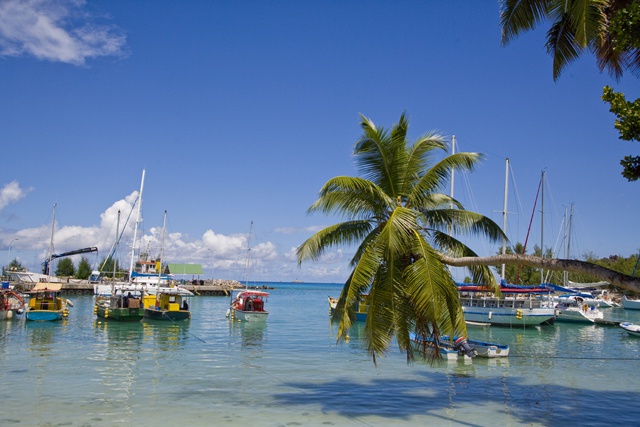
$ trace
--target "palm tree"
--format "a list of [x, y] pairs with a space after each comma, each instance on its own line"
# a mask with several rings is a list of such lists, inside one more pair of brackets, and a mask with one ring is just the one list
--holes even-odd
[[577, 58], [586, 49], [595, 54], [600, 71], [607, 69], [614, 78], [620, 78], [625, 68], [630, 68], [637, 73], [640, 62], [640, 56], [637, 48], [624, 41], [618, 43], [610, 30], [610, 24], [618, 12], [630, 4], [632, 0], [500, 0], [501, 6], [502, 45], [506, 45], [521, 33], [532, 29], [543, 21], [549, 20], [553, 23], [547, 33], [546, 49], [553, 57], [553, 79], [557, 79], [566, 65]]
[[[438, 337], [444, 333], [466, 335], [466, 328], [454, 281], [449, 270], [441, 261], [442, 255], [476, 257], [475, 253], [451, 234], [464, 233], [482, 234], [494, 241], [502, 239], [503, 233], [493, 221], [479, 214], [464, 210], [459, 201], [439, 192], [445, 187], [451, 170], [471, 171], [482, 157], [476, 153], [456, 153], [435, 161], [436, 150], [446, 151], [447, 145], [439, 135], [430, 133], [420, 137], [411, 146], [407, 138], [408, 122], [404, 113], [390, 131], [378, 127], [369, 119], [361, 115], [362, 135], [355, 145], [353, 158], [362, 177], [339, 176], [328, 181], [321, 189], [318, 200], [307, 211], [341, 214], [346, 220], [317, 232], [297, 249], [298, 262], [318, 259], [330, 246], [358, 245], [350, 265], [353, 269], [342, 290], [334, 317], [339, 323], [338, 340], [345, 339], [355, 318], [355, 305], [367, 294], [368, 307], [365, 334], [368, 350], [375, 364], [377, 355], [382, 354], [395, 335], [401, 351], [406, 351], [408, 360], [413, 359], [409, 335], [413, 331], [424, 336]], [[488, 267], [475, 265], [469, 268], [475, 282], [498, 287]]]

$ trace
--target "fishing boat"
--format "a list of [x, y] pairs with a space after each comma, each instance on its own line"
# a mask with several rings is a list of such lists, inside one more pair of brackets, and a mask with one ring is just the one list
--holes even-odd
[[633, 323], [626, 322], [622, 322], [618, 325], [630, 335], [635, 336], [640, 336], [640, 325], [633, 324]]
[[[97, 286], [106, 286], [108, 291], [102, 290], [98, 291], [94, 307], [94, 314], [99, 318], [117, 321], [132, 322], [139, 321], [143, 318], [144, 310], [142, 299], [147, 294], [146, 287], [133, 283], [116, 283], [116, 262], [114, 261], [113, 266], [112, 279], [110, 284]], [[117, 251], [119, 241], [120, 223], [120, 211], [118, 211], [116, 227], [116, 238], [108, 256], [105, 260], [110, 259], [114, 260]], [[140, 192], [136, 201], [138, 209], [138, 217], [134, 233], [134, 241], [136, 240], [137, 232], [137, 227], [140, 220], [140, 214], [142, 193], [144, 186], [145, 171], [143, 169]]]
[[[510, 349], [508, 345], [501, 344], [497, 343], [468, 339], [467, 337], [466, 342], [475, 350], [477, 357], [492, 358], [508, 357]], [[442, 340], [446, 342], [450, 342], [449, 336], [444, 335], [446, 336], [442, 336]], [[460, 338], [454, 336], [454, 343], [458, 341]]]
[[631, 299], [624, 295], [623, 296], [621, 302], [623, 308], [626, 309], [636, 310], [640, 310], [640, 299]]
[[42, 282], [37, 284], [29, 291], [30, 299], [28, 304], [28, 308], [26, 312], [26, 319], [32, 321], [54, 321], [63, 319], [68, 317], [69, 312], [68, 307], [71, 305], [69, 300], [59, 297], [59, 293], [63, 284]]
[[143, 315], [143, 319], [154, 320], [173, 321], [190, 320], [191, 314], [189, 309], [188, 298], [194, 294], [189, 291], [176, 286], [170, 287], [158, 287], [155, 295], [147, 295], [143, 297], [143, 302], [144, 308]]
[[18, 315], [24, 313], [25, 300], [22, 295], [9, 288], [9, 282], [2, 282], [2, 287], [0, 290], [0, 320], [9, 320]]
[[62, 287], [62, 283], [52, 283], [50, 272], [52, 268], [52, 261], [57, 257], [53, 252], [53, 242], [55, 226], [56, 203], [53, 207], [50, 244], [49, 245], [49, 254], [47, 260], [44, 264], [46, 267], [43, 272], [48, 277], [37, 283], [28, 293], [30, 297], [26, 313], [26, 319], [32, 321], [55, 321], [68, 317], [69, 309], [67, 308], [73, 306], [69, 300], [59, 297], [59, 293]]
[[485, 323], [495, 326], [535, 326], [543, 324], [553, 324], [556, 318], [556, 311], [554, 307], [549, 305], [541, 296], [550, 292], [545, 286], [530, 286], [508, 285], [503, 280], [500, 289], [504, 297], [495, 297], [487, 287], [475, 285], [458, 284], [458, 289], [460, 293], [460, 301], [466, 322]]
[[414, 333], [410, 333], [411, 346], [413, 350], [430, 357], [436, 356], [446, 360], [456, 360], [460, 358], [469, 359], [476, 357], [478, 355], [474, 348], [468, 344], [467, 340], [463, 337], [459, 338], [454, 342], [450, 341], [443, 336], [440, 340], [434, 340], [429, 337], [425, 337]]
[[142, 288], [134, 285], [127, 286], [123, 285], [115, 289], [109, 296], [97, 296], [94, 308], [94, 314], [100, 318], [117, 321], [140, 321], [143, 317], [144, 312], [142, 302], [144, 295], [147, 295]]
[[588, 304], [582, 297], [575, 296], [558, 303], [555, 307], [556, 311], [556, 321], [562, 322], [581, 323], [595, 323], [599, 320], [603, 319], [603, 313], [597, 306]]
[[[356, 303], [355, 312], [357, 321], [365, 321], [366, 319], [368, 306], [367, 303], [367, 295], [363, 295], [362, 300]], [[328, 314], [333, 317], [338, 302], [338, 298], [333, 297], [329, 296], [328, 299], [330, 309]]]
[[245, 289], [238, 292], [232, 299], [226, 313], [226, 317], [233, 320], [249, 322], [265, 322], [269, 313], [265, 309], [265, 304], [266, 300], [269, 295], [266, 291], [249, 290], [248, 284], [249, 280], [249, 272], [251, 265], [251, 241], [253, 224], [252, 220], [250, 228], [247, 240], [248, 241], [245, 272]]
[[[170, 283], [168, 286], [157, 286], [155, 295], [148, 295], [143, 298], [143, 304], [144, 308], [143, 319], [177, 321], [190, 319], [191, 315], [189, 308], [188, 299], [193, 293], [185, 289]], [[164, 253], [164, 244], [167, 212], [165, 209], [162, 230], [162, 238], [160, 258], [157, 262], [159, 265], [158, 274], [162, 273], [162, 261]]]
[[230, 307], [227, 312], [227, 316], [239, 321], [246, 321], [251, 322], [266, 321], [269, 312], [265, 310], [264, 305], [269, 294], [263, 291], [249, 290], [243, 290], [238, 293], [232, 302]]

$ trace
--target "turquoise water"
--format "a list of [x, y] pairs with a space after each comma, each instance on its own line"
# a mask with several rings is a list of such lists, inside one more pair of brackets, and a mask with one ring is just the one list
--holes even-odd
[[[511, 356], [506, 360], [449, 361], [434, 367], [422, 362], [407, 364], [405, 356], [393, 348], [374, 367], [363, 344], [361, 327], [353, 330], [348, 343], [336, 344], [336, 326], [329, 321], [327, 295], [338, 296], [339, 285], [275, 283], [267, 304], [270, 314], [265, 325], [232, 323], [224, 317], [230, 299], [221, 297], [197, 297], [191, 302], [192, 320], [181, 327], [169, 323], [129, 324], [98, 322], [93, 313], [93, 297], [74, 297], [69, 319], [58, 323], [28, 323], [23, 320], [0, 321], [0, 397], [2, 404], [0, 426], [112, 426], [135, 424], [140, 426], [169, 425], [198, 426], [412, 426], [416, 425], [473, 426], [534, 426], [636, 424], [640, 416], [640, 338], [630, 337], [618, 327], [563, 325], [535, 328], [469, 328], [470, 337], [511, 345]], [[605, 318], [640, 323], [640, 312], [605, 308]]]

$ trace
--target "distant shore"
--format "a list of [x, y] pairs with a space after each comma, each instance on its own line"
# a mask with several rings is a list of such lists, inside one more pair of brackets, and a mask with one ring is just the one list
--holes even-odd
[[[196, 295], [209, 296], [229, 296], [232, 291], [237, 289], [241, 289], [245, 287], [243, 284], [236, 280], [216, 279], [210, 280], [197, 280], [187, 281], [181, 285]], [[67, 282], [63, 281], [62, 284], [61, 294], [68, 295], [94, 295], [94, 285], [85, 280], [70, 280]], [[36, 285], [35, 283], [21, 282], [10, 282], [18, 292], [27, 292]], [[248, 287], [252, 289], [274, 289], [265, 285]]]

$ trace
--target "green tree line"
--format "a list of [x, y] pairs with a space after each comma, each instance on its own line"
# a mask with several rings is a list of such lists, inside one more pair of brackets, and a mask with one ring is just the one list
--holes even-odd
[[[637, 276], [638, 261], [640, 254], [633, 254], [626, 257], [621, 255], [612, 255], [602, 258], [597, 258], [595, 254], [588, 252], [582, 255], [581, 259], [587, 262], [605, 267], [614, 271], [631, 276]], [[541, 274], [540, 269], [530, 266], [514, 264], [507, 264], [505, 267], [505, 279], [508, 283], [524, 285], [536, 285], [541, 283]], [[588, 274], [575, 272], [568, 272], [568, 280], [577, 283], [593, 283], [601, 281], [596, 277]], [[546, 272], [544, 282], [562, 285], [564, 278], [562, 273], [557, 271], [548, 276]], [[524, 248], [523, 244], [518, 242], [515, 245], [509, 246], [505, 249], [506, 254], [528, 254]], [[540, 247], [536, 245], [530, 255], [542, 257], [542, 252]], [[553, 254], [551, 248], [546, 248], [543, 258], [553, 258]], [[501, 267], [494, 267], [495, 272], [499, 275], [501, 274]], [[471, 278], [466, 278], [464, 282], [471, 282]]]
[[[58, 277], [73, 277], [77, 279], [85, 280], [89, 278], [92, 271], [92, 267], [89, 261], [86, 257], [82, 257], [77, 266], [76, 266], [71, 258], [62, 258], [57, 264], [54, 275]], [[3, 266], [1, 275], [6, 276], [8, 271], [20, 271], [25, 268], [17, 258], [13, 258], [8, 266]], [[107, 275], [111, 275], [114, 270], [114, 261], [110, 258], [103, 258], [100, 263], [101, 273]], [[119, 261], [115, 260], [116, 277], [120, 278], [126, 273], [122, 271]]]

